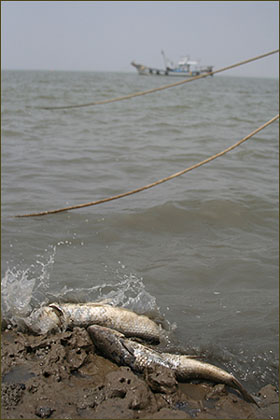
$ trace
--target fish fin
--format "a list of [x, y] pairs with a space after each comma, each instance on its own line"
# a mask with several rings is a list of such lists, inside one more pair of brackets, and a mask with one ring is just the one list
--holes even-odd
[[109, 330], [114, 334], [120, 338], [125, 338], [125, 335], [121, 332], [120, 331], [109, 328], [106, 328]]
[[105, 306], [113, 306], [111, 300], [107, 299], [104, 300], [96, 302], [88, 302], [80, 305], [83, 306], [81, 305], [88, 306], [96, 307]]
[[134, 351], [133, 347], [130, 346], [127, 340], [126, 339], [126, 343], [124, 340], [121, 340], [121, 342], [123, 346], [129, 353], [130, 354], [134, 357]]
[[113, 306], [113, 304], [112, 299], [108, 298], [101, 300], [96, 302], [96, 304], [104, 304], [108, 305]]
[[198, 355], [187, 355], [183, 354], [184, 356], [190, 359], [202, 359], [202, 357]]
[[60, 318], [64, 315], [63, 312], [63, 311], [58, 304], [54, 303], [50, 304], [48, 306], [53, 309], [57, 316]]
[[259, 404], [256, 401], [251, 395], [243, 386], [236, 378], [232, 378], [232, 385], [235, 389], [239, 390], [239, 391], [243, 396], [246, 401], [252, 403], [256, 404], [259, 408]]

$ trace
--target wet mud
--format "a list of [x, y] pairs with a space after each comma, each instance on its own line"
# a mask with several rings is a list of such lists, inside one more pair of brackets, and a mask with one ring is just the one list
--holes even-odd
[[129, 367], [117, 366], [97, 352], [86, 330], [82, 328], [75, 328], [71, 331], [49, 335], [35, 336], [7, 328], [2, 331], [1, 347], [2, 392], [1, 419], [36, 419], [40, 418], [61, 419], [261, 419], [279, 419], [279, 398], [277, 389], [269, 383], [255, 394], [259, 407], [243, 400], [239, 393], [224, 385], [201, 381], [194, 381], [186, 383], [178, 383], [173, 373], [163, 367], [145, 371], [143, 375], [135, 374]]

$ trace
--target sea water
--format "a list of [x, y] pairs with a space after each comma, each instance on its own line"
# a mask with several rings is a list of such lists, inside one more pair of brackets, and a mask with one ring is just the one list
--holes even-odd
[[186, 168], [232, 145], [278, 113], [278, 80], [224, 76], [215, 76], [152, 94], [112, 104], [70, 109], [44, 110], [40, 107], [80, 104], [117, 97], [170, 83], [169, 77], [143, 77], [131, 73], [63, 72], [39, 71], [2, 71], [2, 318], [19, 326], [32, 309], [54, 301], [84, 302], [108, 299], [115, 305], [123, 306], [165, 322], [182, 350], [196, 353], [234, 373], [252, 392], [268, 383], [278, 384], [278, 122], [271, 125], [230, 153], [185, 175], [146, 191], [104, 204], [42, 217], [14, 218], [15, 215], [54, 209], [96, 200], [138, 188]]

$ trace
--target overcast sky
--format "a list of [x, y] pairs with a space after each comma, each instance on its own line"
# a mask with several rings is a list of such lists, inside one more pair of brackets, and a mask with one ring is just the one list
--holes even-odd
[[[1, 1], [1, 47], [2, 69], [88, 70], [93, 71], [136, 71], [129, 65], [132, 60], [151, 66], [163, 68], [161, 50], [164, 50], [167, 56], [174, 61], [187, 54], [193, 59], [199, 59], [201, 64], [213, 65], [215, 69], [279, 48], [279, 5], [277, 1], [118, 1]], [[273, 77], [279, 77], [279, 54], [272, 56], [227, 72], [227, 75]]]

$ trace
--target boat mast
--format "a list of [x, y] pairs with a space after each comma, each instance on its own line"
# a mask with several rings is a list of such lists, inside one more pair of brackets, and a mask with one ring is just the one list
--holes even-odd
[[171, 60], [166, 57], [164, 52], [162, 49], [161, 53], [163, 57], [165, 68], [167, 70], [173, 69], [174, 68], [174, 64]]
[[168, 67], [168, 63], [164, 52], [162, 49], [161, 54], [162, 54], [164, 63], [165, 69]]

